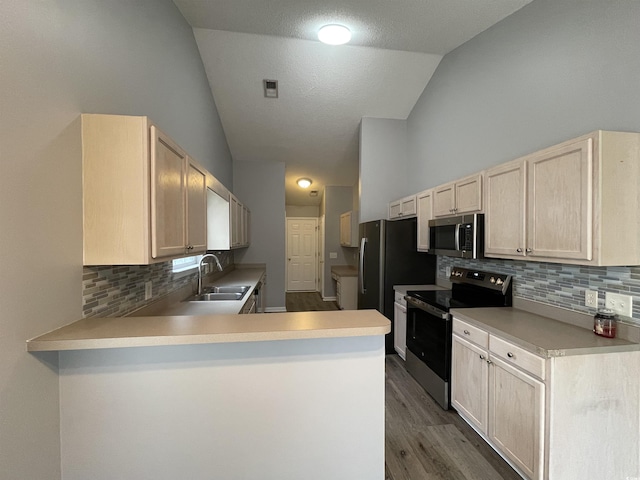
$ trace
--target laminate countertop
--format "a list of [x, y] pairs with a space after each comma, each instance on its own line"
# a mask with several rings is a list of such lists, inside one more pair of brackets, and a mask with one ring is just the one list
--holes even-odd
[[631, 351], [640, 351], [640, 344], [619, 338], [610, 339], [596, 335], [590, 330], [526, 311], [510, 307], [500, 307], [498, 308], [468, 308], [451, 310], [453, 317], [469, 323], [515, 344], [529, 351], [545, 358], [564, 356]]
[[331, 273], [343, 277], [358, 277], [358, 271], [355, 266], [345, 265], [336, 265], [331, 267]]
[[27, 341], [27, 351], [57, 351], [147, 346], [250, 342], [263, 341], [386, 335], [390, 330], [390, 321], [375, 310], [295, 312], [240, 315], [233, 314], [99, 318], [86, 318]]

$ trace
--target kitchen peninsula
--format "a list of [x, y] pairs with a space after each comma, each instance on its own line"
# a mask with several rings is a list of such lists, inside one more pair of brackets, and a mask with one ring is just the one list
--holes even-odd
[[307, 312], [240, 315], [161, 316], [84, 319], [28, 341], [27, 347], [30, 352], [59, 351], [61, 455], [64, 479], [111, 479], [115, 478], [194, 479], [298, 478], [315, 479], [384, 478], [384, 335], [390, 331], [390, 322], [375, 310], [355, 311]]

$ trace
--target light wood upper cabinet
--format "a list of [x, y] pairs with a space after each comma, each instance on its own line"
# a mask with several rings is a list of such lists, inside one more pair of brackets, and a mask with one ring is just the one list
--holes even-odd
[[438, 217], [477, 212], [482, 211], [482, 174], [480, 173], [453, 182], [433, 188], [433, 213], [434, 217]]
[[395, 201], [389, 203], [389, 211], [388, 215], [390, 220], [394, 219], [407, 218], [413, 217], [417, 215], [416, 204], [416, 195], [411, 195]]
[[187, 156], [184, 151], [145, 117], [112, 115], [83, 114], [82, 122], [83, 211], [84, 265], [125, 265], [148, 264], [204, 251], [206, 246], [206, 225], [205, 204], [206, 172]]
[[189, 157], [187, 176], [186, 206], [187, 214], [187, 249], [196, 252], [204, 252], [207, 248], [207, 200], [206, 196], [207, 188], [207, 171], [195, 161]]
[[358, 219], [357, 212], [349, 211], [340, 215], [340, 245], [346, 247], [358, 247]]
[[228, 250], [247, 247], [250, 243], [250, 210], [237, 199], [234, 195], [224, 188], [213, 189], [209, 188], [207, 192], [207, 227], [208, 231], [207, 242], [207, 250]]
[[526, 166], [524, 160], [517, 160], [485, 171], [485, 256], [525, 256], [526, 231], [525, 211], [526, 205]]
[[416, 195], [417, 201], [417, 250], [419, 251], [428, 252], [430, 247], [430, 238], [428, 221], [433, 218], [433, 190], [426, 190]]
[[597, 131], [488, 170], [485, 174], [485, 255], [489, 257], [508, 258], [526, 258], [530, 260], [591, 265], [640, 265], [640, 211], [637, 207], [637, 199], [640, 194], [640, 134], [632, 133]]

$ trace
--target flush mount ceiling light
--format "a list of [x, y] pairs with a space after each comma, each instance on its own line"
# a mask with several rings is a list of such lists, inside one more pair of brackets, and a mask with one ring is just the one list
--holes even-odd
[[346, 27], [342, 25], [335, 24], [325, 25], [326, 26], [321, 27], [318, 33], [318, 37], [320, 41], [326, 44], [333, 45], [341, 45], [349, 42], [351, 38], [351, 34], [350, 30]]
[[297, 180], [297, 182], [298, 186], [305, 189], [309, 187], [312, 183], [312, 182], [310, 179], [306, 178], [301, 178]]

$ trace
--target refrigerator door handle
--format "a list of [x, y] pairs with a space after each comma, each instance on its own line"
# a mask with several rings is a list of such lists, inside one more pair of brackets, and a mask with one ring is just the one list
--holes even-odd
[[361, 238], [360, 251], [359, 268], [360, 288], [360, 293], [365, 294], [366, 292], [364, 276], [364, 262], [365, 246], [368, 240], [364, 237]]

